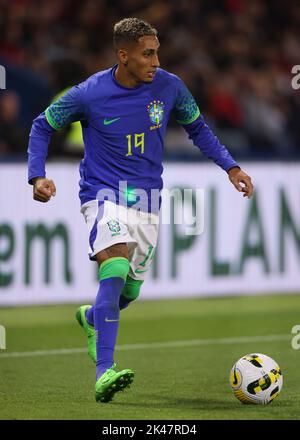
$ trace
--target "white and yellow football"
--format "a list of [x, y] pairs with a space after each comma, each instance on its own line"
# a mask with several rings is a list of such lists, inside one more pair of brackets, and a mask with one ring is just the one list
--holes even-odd
[[237, 361], [232, 368], [230, 374], [230, 385], [237, 399], [246, 404], [270, 404], [278, 395], [282, 388], [283, 382], [283, 378], [281, 370], [277, 363], [273, 359], [266, 355], [259, 353], [255, 354], [249, 354], [244, 356]]

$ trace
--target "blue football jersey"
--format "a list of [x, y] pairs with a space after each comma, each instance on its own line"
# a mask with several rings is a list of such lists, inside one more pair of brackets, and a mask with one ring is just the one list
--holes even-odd
[[[58, 100], [50, 105], [34, 122], [31, 132], [29, 146], [29, 180], [35, 177], [45, 175], [45, 155], [42, 150], [48, 147], [48, 140], [41, 146], [41, 131], [45, 130], [45, 140], [51, 131], [58, 130], [67, 126], [74, 121], [81, 121], [85, 151], [80, 166], [80, 198], [82, 204], [96, 198], [99, 190], [110, 189], [119, 194], [120, 182], [126, 182], [128, 204], [134, 204], [139, 190], [144, 190], [149, 196], [152, 189], [162, 190], [162, 185], [164, 137], [171, 111], [173, 111], [179, 124], [183, 125], [194, 142], [206, 155], [214, 160], [226, 171], [234, 166], [238, 166], [225, 147], [221, 145], [205, 123], [194, 98], [179, 77], [159, 68], [152, 83], [143, 83], [135, 88], [126, 88], [117, 82], [114, 75], [117, 65], [109, 69], [96, 73], [85, 81], [72, 88]], [[153, 210], [150, 205], [145, 209]]]

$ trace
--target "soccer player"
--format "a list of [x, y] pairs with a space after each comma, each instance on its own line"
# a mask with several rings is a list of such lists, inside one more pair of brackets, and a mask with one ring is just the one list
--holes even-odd
[[[96, 260], [99, 266], [99, 288], [94, 305], [81, 306], [75, 316], [87, 335], [89, 355], [96, 364], [96, 377], [95, 394], [97, 402], [109, 402], [116, 393], [132, 383], [134, 373], [131, 369], [117, 370], [114, 361], [114, 351], [118, 330], [120, 312], [139, 296], [140, 289], [154, 254], [157, 239], [159, 203], [151, 203], [151, 190], [162, 190], [162, 180], [163, 140], [171, 110], [197, 147], [225, 171], [235, 188], [249, 198], [252, 194], [253, 188], [250, 178], [237, 164], [226, 149], [213, 134], [205, 122], [193, 97], [184, 83], [177, 76], [159, 68], [157, 31], [146, 22], [136, 18], [126, 18], [114, 25], [114, 42], [118, 63], [109, 69], [99, 72], [72, 88], [33, 121], [28, 148], [29, 158], [29, 183], [33, 185], [33, 198], [41, 202], [48, 202], [56, 192], [55, 183], [46, 177], [45, 164], [50, 137], [56, 131], [75, 121], [81, 121], [85, 150], [84, 158], [80, 165], [80, 190], [81, 210], [89, 230], [90, 260]], [[142, 209], [135, 209], [142, 189], [149, 196]], [[124, 191], [119, 188], [121, 182], [126, 183]], [[110, 197], [102, 196], [109, 193]]]

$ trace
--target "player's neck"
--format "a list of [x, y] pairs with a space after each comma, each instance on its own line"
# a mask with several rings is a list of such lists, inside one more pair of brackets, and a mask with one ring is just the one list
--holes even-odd
[[130, 75], [127, 70], [123, 68], [118, 65], [114, 75], [115, 76], [115, 80], [122, 86], [128, 88], [135, 88], [142, 84], [142, 83], [135, 78]]

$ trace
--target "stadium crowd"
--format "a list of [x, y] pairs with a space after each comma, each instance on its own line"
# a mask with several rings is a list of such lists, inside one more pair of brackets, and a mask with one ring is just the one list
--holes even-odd
[[[179, 0], [175, 2], [170, 0], [71, 0], [0, 0], [0, 63], [6, 67], [6, 90], [0, 91], [0, 160], [8, 160], [14, 157], [25, 157], [29, 132], [32, 120], [49, 104], [55, 95], [98, 71], [112, 66], [116, 61], [112, 43], [112, 24], [123, 17], [136, 16], [145, 19], [158, 29], [161, 44], [160, 53], [161, 67], [179, 75], [186, 83], [196, 98], [200, 109], [213, 130], [237, 158], [300, 158], [300, 92], [291, 87], [292, 66], [300, 64], [300, 2], [296, 0]], [[167, 157], [186, 158], [196, 154], [182, 129], [171, 121], [166, 144]], [[75, 151], [82, 155], [82, 149], [64, 148], [66, 133], [55, 142], [51, 154], [60, 155], [70, 154]]]

